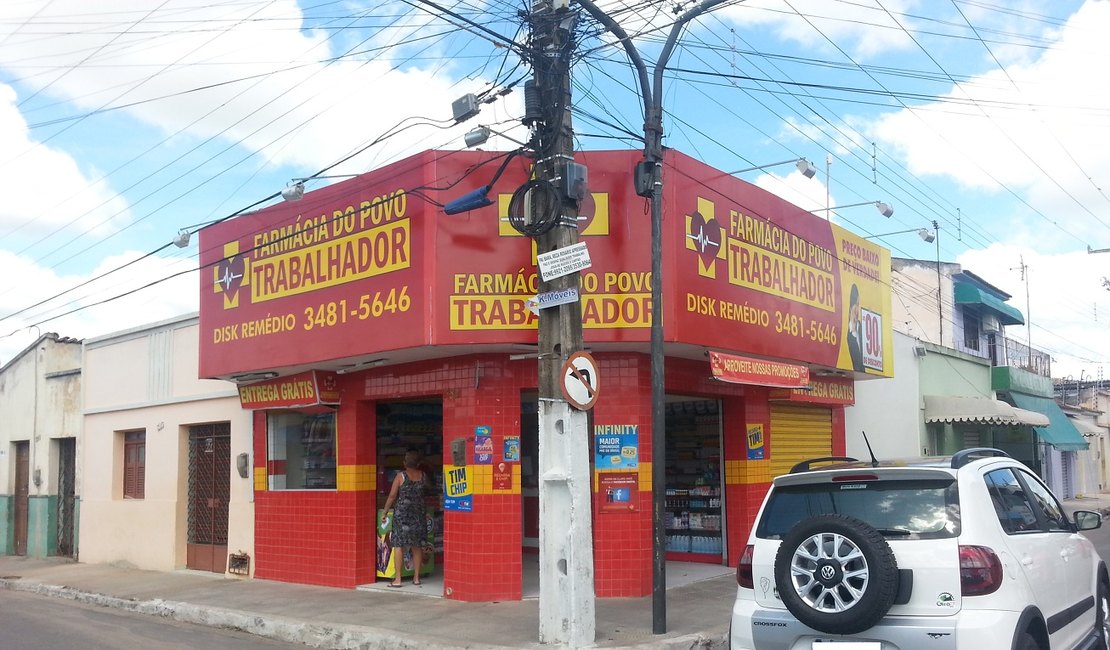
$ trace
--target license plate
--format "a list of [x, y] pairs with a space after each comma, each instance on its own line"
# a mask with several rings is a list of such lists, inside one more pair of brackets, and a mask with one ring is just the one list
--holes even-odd
[[836, 650], [882, 650], [882, 646], [881, 642], [862, 642], [831, 640], [815, 640], [812, 644], [813, 650], [831, 650], [828, 646], [833, 645], [837, 646]]

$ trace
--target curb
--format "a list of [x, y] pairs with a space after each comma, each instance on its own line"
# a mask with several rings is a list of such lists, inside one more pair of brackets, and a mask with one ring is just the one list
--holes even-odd
[[404, 638], [392, 633], [366, 627], [340, 624], [312, 623], [287, 618], [264, 616], [247, 612], [158, 599], [139, 601], [83, 591], [69, 587], [2, 578], [0, 588], [71, 600], [81, 603], [165, 618], [180, 622], [239, 631], [266, 638], [333, 650], [368, 650], [372, 649], [393, 650], [464, 650], [477, 647], [490, 648], [489, 644], [475, 645], [444, 645], [422, 638]]
[[[137, 600], [84, 591], [71, 587], [41, 583], [15, 578], [0, 578], [0, 589], [25, 592], [48, 597], [70, 600], [84, 604], [170, 619], [179, 622], [238, 631], [265, 638], [331, 650], [467, 650], [508, 648], [487, 643], [443, 644], [425, 638], [401, 637], [394, 633], [367, 627], [342, 624], [314, 623], [235, 610], [159, 599]], [[727, 634], [709, 636], [704, 633], [691, 633], [676, 637], [657, 639], [647, 644], [608, 646], [603, 650], [641, 650], [647, 647], [662, 650], [714, 650], [726, 648], [728, 644]], [[541, 647], [535, 642], [531, 647]]]

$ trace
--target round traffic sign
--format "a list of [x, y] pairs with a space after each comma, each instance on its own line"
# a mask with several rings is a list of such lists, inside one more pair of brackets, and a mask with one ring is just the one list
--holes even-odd
[[597, 363], [588, 353], [579, 351], [571, 355], [563, 365], [561, 386], [563, 395], [569, 404], [579, 410], [589, 410], [595, 404], [598, 394], [599, 380]]

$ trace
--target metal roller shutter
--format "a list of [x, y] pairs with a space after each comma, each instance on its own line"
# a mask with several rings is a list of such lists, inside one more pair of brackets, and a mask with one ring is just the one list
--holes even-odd
[[771, 453], [770, 459], [773, 476], [787, 473], [797, 463], [814, 457], [831, 456], [832, 423], [831, 410], [827, 408], [781, 403], [771, 403], [770, 447]]

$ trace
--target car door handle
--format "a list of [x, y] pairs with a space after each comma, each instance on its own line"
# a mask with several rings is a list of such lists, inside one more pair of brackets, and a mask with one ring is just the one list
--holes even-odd
[[1024, 566], [1031, 566], [1035, 563], [1034, 562], [1033, 558], [1026, 556], [1021, 559], [1021, 564]]

